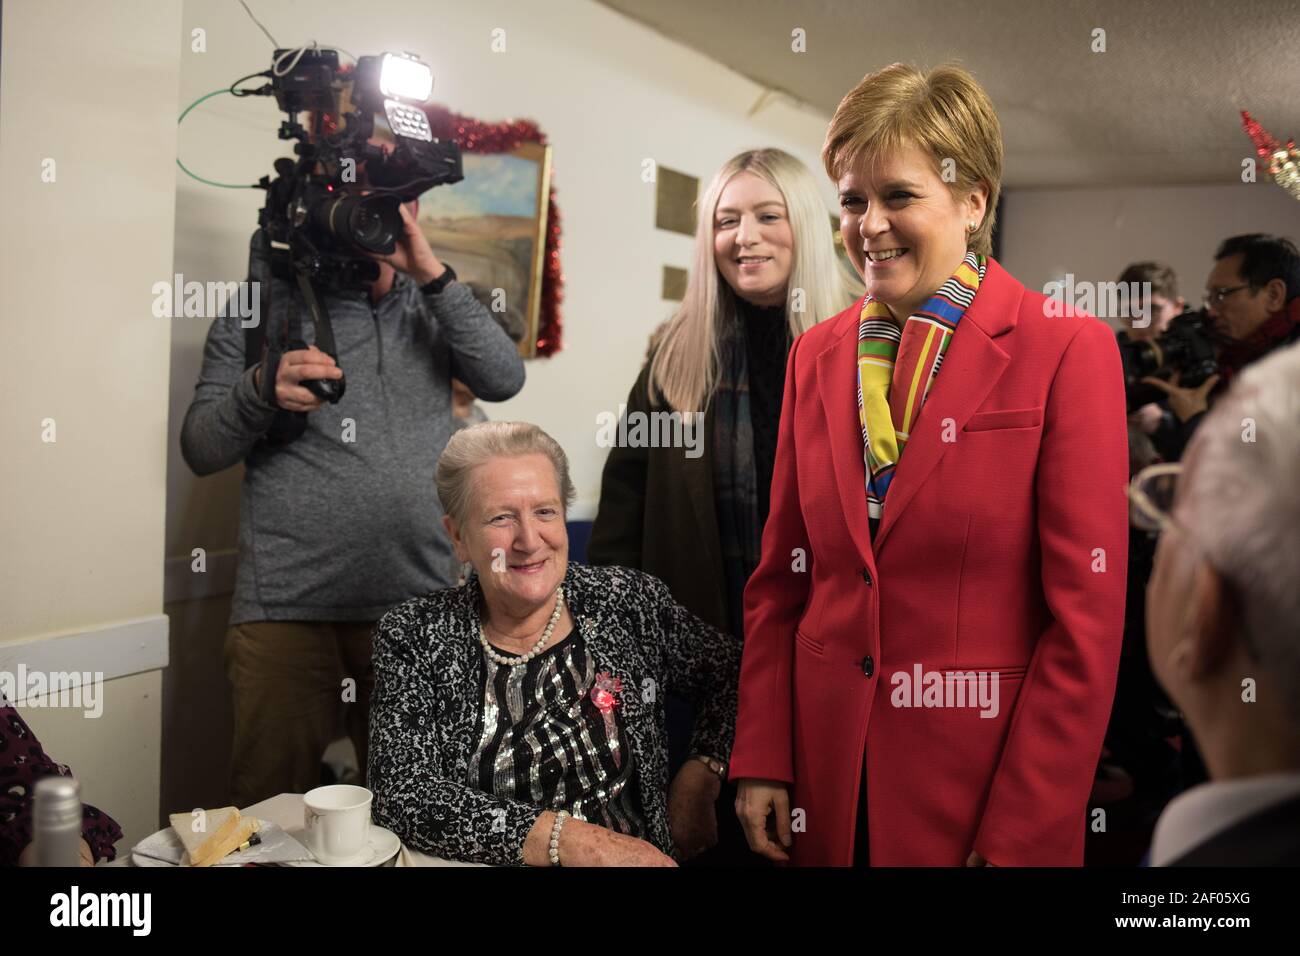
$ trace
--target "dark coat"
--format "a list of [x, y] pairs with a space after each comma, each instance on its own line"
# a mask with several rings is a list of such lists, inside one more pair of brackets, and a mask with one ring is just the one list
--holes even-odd
[[[705, 415], [703, 453], [697, 458], [688, 458], [684, 448], [612, 448], [604, 466], [598, 512], [588, 544], [587, 560], [594, 565], [617, 565], [644, 570], [666, 583], [677, 601], [694, 614], [720, 630], [729, 630], [727, 591], [714, 498], [712, 415]], [[647, 361], [627, 398], [627, 413], [669, 411], [665, 405], [651, 403], [649, 396], [649, 365]]]

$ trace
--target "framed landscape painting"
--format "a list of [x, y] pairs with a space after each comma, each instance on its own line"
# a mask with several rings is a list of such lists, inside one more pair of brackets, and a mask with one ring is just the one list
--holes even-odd
[[420, 197], [418, 222], [435, 253], [454, 268], [460, 280], [467, 283], [517, 342], [524, 358], [534, 357], [537, 341], [550, 176], [551, 148], [533, 143], [525, 143], [509, 153], [463, 154], [463, 181], [433, 188]]

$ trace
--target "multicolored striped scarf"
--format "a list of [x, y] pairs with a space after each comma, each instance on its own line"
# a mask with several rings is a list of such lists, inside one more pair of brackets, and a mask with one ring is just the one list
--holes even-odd
[[934, 381], [958, 323], [973, 300], [986, 271], [986, 259], [969, 251], [958, 269], [918, 311], [906, 319], [901, 329], [886, 306], [868, 296], [864, 299], [859, 321], [857, 363], [857, 401], [863, 437], [869, 524], [872, 538], [877, 530], [893, 474]]

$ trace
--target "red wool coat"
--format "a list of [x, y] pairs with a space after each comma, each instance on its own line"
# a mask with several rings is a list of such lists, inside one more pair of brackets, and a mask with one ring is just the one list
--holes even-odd
[[[769, 518], [764, 531], [761, 562], [745, 589], [746, 630], [737, 729], [729, 776], [786, 781], [797, 816], [792, 862], [798, 865], [850, 865], [860, 786], [866, 780], [872, 865], [962, 865], [973, 849], [995, 865], [1079, 865], [1082, 861], [1088, 798], [1112, 702], [1121, 642], [1127, 558], [1127, 457], [1124, 392], [1116, 339], [1105, 323], [1067, 308], [1061, 317], [990, 258], [984, 281], [959, 326], [896, 470], [874, 544], [868, 534], [863, 447], [856, 403], [857, 305], [797, 338], [789, 358]], [[998, 708], [899, 706], [923, 698], [909, 686], [918, 665], [932, 687], [956, 688], [958, 671], [997, 677]]]

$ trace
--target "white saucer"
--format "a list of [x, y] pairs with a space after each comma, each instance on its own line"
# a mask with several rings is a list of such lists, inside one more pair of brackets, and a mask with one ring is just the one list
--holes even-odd
[[[297, 861], [277, 864], [288, 867], [377, 867], [382, 866], [396, 856], [402, 846], [400, 840], [391, 830], [371, 822], [368, 843], [358, 855], [345, 862], [332, 864], [326, 864], [316, 861]], [[298, 832], [290, 833], [306, 845], [305, 837]]]

